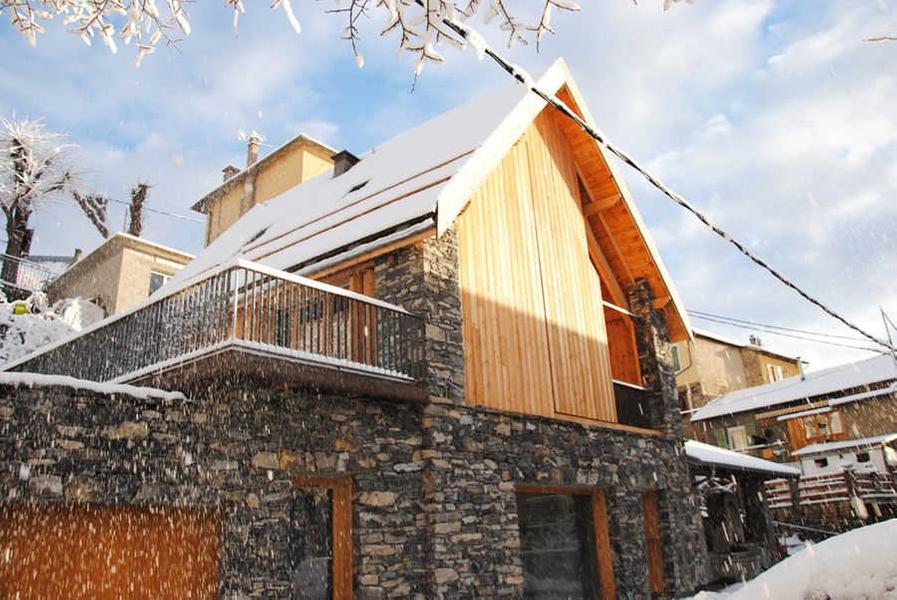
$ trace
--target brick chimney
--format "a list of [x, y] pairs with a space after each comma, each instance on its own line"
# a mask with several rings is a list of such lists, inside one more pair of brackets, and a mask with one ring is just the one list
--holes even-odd
[[360, 159], [347, 150], [343, 150], [331, 156], [334, 164], [333, 177], [337, 177], [351, 169], [354, 165], [358, 163]]
[[232, 165], [228, 165], [222, 170], [223, 176], [223, 181], [225, 182], [240, 172], [238, 168]]
[[249, 136], [247, 146], [247, 157], [246, 168], [250, 167], [258, 161], [261, 142], [262, 142], [262, 138], [257, 132], [252, 132]]

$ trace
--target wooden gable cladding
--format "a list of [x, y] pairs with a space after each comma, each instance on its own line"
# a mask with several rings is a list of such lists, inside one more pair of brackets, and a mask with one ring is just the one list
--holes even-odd
[[467, 398], [470, 403], [506, 410], [549, 416], [571, 416], [615, 423], [616, 414], [600, 281], [590, 258], [586, 230], [580, 207], [576, 166], [566, 139], [544, 111], [476, 192], [458, 221]]

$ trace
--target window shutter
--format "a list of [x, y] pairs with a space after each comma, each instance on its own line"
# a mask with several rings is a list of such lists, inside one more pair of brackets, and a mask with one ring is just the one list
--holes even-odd
[[720, 428], [716, 430], [717, 446], [724, 448], [728, 448], [728, 440], [727, 433], [725, 428]]

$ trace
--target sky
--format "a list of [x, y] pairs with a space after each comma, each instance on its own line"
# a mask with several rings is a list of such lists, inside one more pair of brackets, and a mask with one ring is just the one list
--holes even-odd
[[[541, 48], [514, 46], [507, 56], [536, 74], [558, 57], [565, 57], [600, 129], [750, 248], [844, 316], [883, 337], [880, 305], [897, 321], [897, 63], [897, 43], [864, 43], [864, 38], [897, 32], [897, 3], [824, 0], [699, 0], [663, 11], [662, 0], [584, 2], [581, 13], [557, 13], [552, 22], [557, 34], [544, 38]], [[193, 33], [174, 47], [161, 47], [135, 69], [133, 49], [122, 45], [114, 55], [101, 44], [88, 47], [58, 23], [52, 23], [33, 49], [4, 21], [0, 26], [0, 116], [42, 118], [48, 129], [66, 133], [74, 145], [84, 187], [123, 201], [139, 179], [152, 184], [148, 206], [189, 218], [148, 214], [143, 237], [196, 254], [202, 248], [203, 224], [189, 207], [221, 181], [221, 168], [246, 162], [241, 132], [256, 130], [265, 136], [264, 154], [302, 132], [355, 154], [507, 81], [508, 77], [470, 51], [445, 49], [446, 64], [427, 67], [412, 91], [413, 64], [396, 53], [397, 40], [377, 36], [382, 15], [374, 14], [361, 30], [365, 66], [359, 70], [348, 43], [340, 39], [343, 21], [318, 2], [293, 2], [304, 31], [297, 35], [282, 14], [263, 3], [248, 3], [236, 37], [231, 28], [231, 14], [220, 1], [189, 4]], [[641, 180], [635, 171], [621, 169], [687, 308], [747, 320], [852, 337], [857, 335], [799, 298]], [[52, 202], [38, 208], [33, 254], [66, 254], [96, 247], [102, 240], [75, 204]], [[754, 332], [770, 350], [802, 357], [812, 369], [874, 356], [870, 353], [692, 319], [692, 325], [744, 342]], [[114, 229], [124, 228], [124, 208], [113, 204], [109, 217]], [[501, 40], [501, 33], [476, 20], [489, 39]], [[540, 2], [517, 2], [523, 18]], [[866, 346], [866, 342], [826, 338], [839, 343]]]

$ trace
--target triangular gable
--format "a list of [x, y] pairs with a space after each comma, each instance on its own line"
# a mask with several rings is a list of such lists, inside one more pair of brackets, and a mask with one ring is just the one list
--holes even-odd
[[[686, 312], [646, 226], [618, 169], [602, 147], [570, 121], [566, 121], [565, 129], [569, 138], [577, 137], [578, 146], [591, 153], [608, 175], [607, 180], [621, 200], [614, 208], [615, 224], [610, 232], [611, 240], [623, 230], [635, 232], [636, 236], [627, 236], [629, 241], [625, 249], [616, 248], [607, 254], [617, 253], [619, 266], [613, 269], [616, 278], [628, 284], [637, 278], [645, 277], [652, 286], [660, 306], [664, 307], [671, 340], [678, 341], [691, 337], [691, 329]], [[542, 99], [532, 93], [527, 93], [464, 164], [440, 192], [437, 201], [437, 231], [439, 235], [446, 231], [464, 209], [475, 191], [547, 105]], [[557, 94], [591, 126], [595, 123], [564, 60], [558, 59], [537, 82], [539, 88], [547, 93]], [[607, 191], [589, 190], [600, 193], [606, 198]]]

